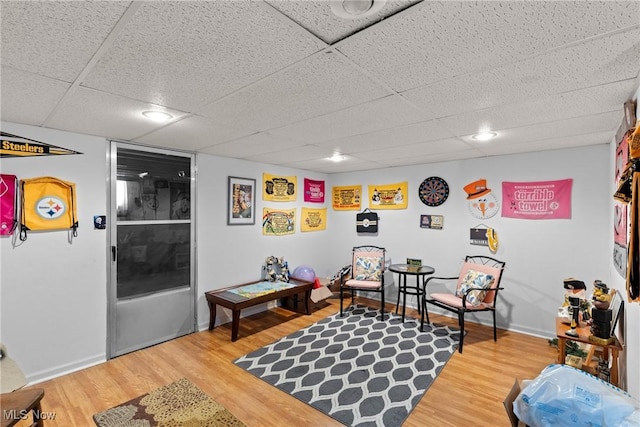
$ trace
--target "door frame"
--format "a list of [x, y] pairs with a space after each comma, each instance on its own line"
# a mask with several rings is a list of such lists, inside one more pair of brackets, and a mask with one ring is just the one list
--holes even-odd
[[197, 184], [197, 157], [195, 153], [187, 151], [162, 149], [134, 144], [129, 142], [109, 139], [106, 148], [107, 168], [106, 176], [107, 188], [107, 228], [108, 232], [107, 243], [107, 281], [106, 285], [107, 291], [107, 320], [106, 343], [106, 356], [107, 360], [117, 357], [115, 345], [116, 339], [115, 335], [117, 326], [116, 306], [117, 300], [117, 258], [116, 254], [112, 249], [117, 246], [117, 228], [118, 224], [117, 217], [116, 195], [117, 151], [118, 147], [139, 151], [189, 157], [191, 166], [191, 197], [190, 234], [191, 238], [190, 253], [190, 278], [192, 297], [192, 332], [198, 332], [198, 310], [197, 257], [197, 202], [196, 198]]

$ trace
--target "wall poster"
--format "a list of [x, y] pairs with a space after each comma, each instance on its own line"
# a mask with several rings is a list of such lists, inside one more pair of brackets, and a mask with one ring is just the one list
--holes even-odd
[[407, 209], [408, 203], [407, 192], [408, 194], [408, 181], [398, 183], [378, 185], [369, 185], [368, 189], [369, 199], [369, 207], [376, 210], [383, 209]]
[[354, 185], [352, 186], [340, 186], [332, 187], [332, 205], [334, 210], [360, 210], [362, 194], [362, 186], [358, 185]]
[[300, 227], [302, 232], [306, 232], [319, 231], [326, 230], [327, 214], [327, 208], [312, 208], [302, 207], [301, 212], [301, 225]]
[[263, 173], [264, 190], [263, 193], [263, 200], [267, 201], [288, 202], [297, 201], [297, 176], [280, 176]]
[[295, 227], [296, 209], [280, 210], [279, 209], [263, 208], [263, 221], [262, 223], [263, 235], [271, 235], [275, 236], [291, 234], [295, 234]]
[[325, 187], [325, 181], [313, 180], [304, 177], [304, 202], [315, 203], [324, 203]]
[[544, 219], [571, 219], [572, 178], [563, 180], [530, 182], [502, 182], [503, 199], [502, 206], [502, 217], [539, 220]]

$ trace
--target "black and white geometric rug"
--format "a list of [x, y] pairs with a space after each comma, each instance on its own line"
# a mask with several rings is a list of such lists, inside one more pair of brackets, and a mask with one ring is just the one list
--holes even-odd
[[459, 341], [459, 331], [445, 326], [425, 325], [423, 333], [419, 329], [419, 320], [406, 317], [403, 324], [399, 315], [387, 313], [388, 319], [383, 322], [377, 319], [378, 309], [357, 305], [342, 317], [338, 313], [235, 360], [236, 365], [348, 426], [375, 426], [396, 427], [401, 425], [432, 383], [456, 349]]

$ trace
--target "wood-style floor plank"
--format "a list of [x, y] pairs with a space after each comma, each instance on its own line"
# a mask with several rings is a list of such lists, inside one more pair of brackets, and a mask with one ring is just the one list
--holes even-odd
[[[55, 419], [46, 421], [46, 426], [85, 427], [94, 425], [92, 415], [184, 377], [190, 380], [215, 400], [223, 405], [250, 427], [285, 426], [329, 427], [342, 425], [333, 419], [235, 366], [233, 360], [337, 312], [339, 308], [339, 300], [330, 298], [323, 307], [308, 315], [294, 313], [282, 308], [277, 308], [242, 319], [240, 323], [239, 338], [235, 343], [230, 340], [230, 324], [218, 326], [212, 331], [202, 331], [109, 360], [104, 363], [32, 386], [45, 388], [42, 411], [55, 414]], [[404, 427], [447, 426], [510, 426], [502, 401], [517, 378], [524, 379], [536, 377], [543, 368], [556, 361], [556, 350], [544, 339], [502, 330], [498, 333], [498, 342], [493, 341], [492, 328], [468, 322], [463, 354], [455, 353], [405, 422]], [[432, 322], [457, 326], [455, 319], [432, 315]], [[417, 313], [411, 309], [407, 314], [418, 317]]]

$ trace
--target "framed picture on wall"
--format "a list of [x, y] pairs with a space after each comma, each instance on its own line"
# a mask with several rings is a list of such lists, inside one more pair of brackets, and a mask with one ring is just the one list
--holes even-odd
[[255, 202], [256, 180], [254, 179], [236, 177], [228, 176], [228, 212], [227, 225], [251, 225], [255, 224]]

